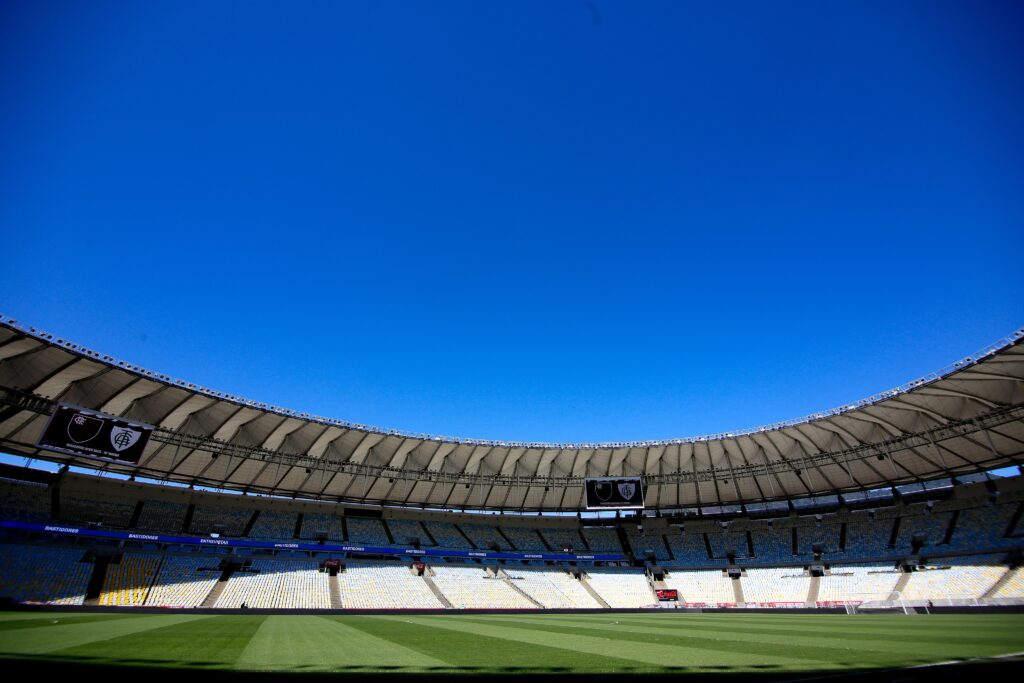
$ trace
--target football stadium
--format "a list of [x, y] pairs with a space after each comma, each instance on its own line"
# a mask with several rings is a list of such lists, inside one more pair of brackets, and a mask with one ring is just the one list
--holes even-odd
[[760, 0], [274, 1], [3, 0], [0, 4], [0, 575], [0, 669], [5, 681], [165, 679], [180, 683], [424, 680], [735, 681], [1005, 682], [1024, 679], [1024, 125], [1024, 3], [1020, 0]]
[[[673, 440], [613, 443], [538, 443], [471, 440], [387, 430], [294, 412], [172, 379], [5, 318], [0, 323], [0, 445], [27, 464], [2, 466], [0, 592], [4, 601], [2, 657], [31, 664], [192, 668], [202, 671], [401, 673], [753, 674], [770, 677], [929, 670], [928, 665], [972, 662], [998, 666], [1024, 650], [1024, 481], [1018, 468], [1024, 449], [1024, 329], [925, 377], [848, 405], [789, 421], [736, 432]], [[38, 459], [61, 465], [55, 473], [29, 466]]]

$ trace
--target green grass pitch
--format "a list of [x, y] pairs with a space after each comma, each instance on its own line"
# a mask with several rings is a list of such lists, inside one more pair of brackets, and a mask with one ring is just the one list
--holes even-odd
[[765, 678], [786, 678], [910, 666], [1024, 652], [1024, 614], [928, 615], [684, 614], [567, 614], [349, 615], [242, 615], [18, 612], [0, 614], [0, 658], [10, 663], [179, 668], [196, 670], [292, 673], [315, 672], [442, 674], [502, 674], [568, 673], [591, 674], [757, 674]]

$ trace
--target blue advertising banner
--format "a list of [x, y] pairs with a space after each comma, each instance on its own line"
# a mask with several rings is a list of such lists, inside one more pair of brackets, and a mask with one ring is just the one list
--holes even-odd
[[622, 561], [627, 559], [621, 555], [560, 553], [521, 553], [488, 551], [403, 548], [342, 544], [322, 544], [297, 541], [263, 541], [244, 539], [228, 539], [209, 537], [174, 536], [130, 531], [117, 531], [82, 527], [64, 524], [45, 524], [10, 521], [0, 521], [0, 528], [15, 529], [20, 531], [102, 538], [130, 541], [167, 544], [183, 544], [232, 548], [253, 548], [382, 555], [420, 557], [434, 557], [509, 560], [590, 561]]

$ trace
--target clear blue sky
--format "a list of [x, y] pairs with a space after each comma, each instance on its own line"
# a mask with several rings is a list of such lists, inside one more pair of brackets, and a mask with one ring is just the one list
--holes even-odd
[[1024, 2], [382, 2], [348, 3], [57, 2], [8, 0], [0, 4], [0, 312], [145, 367], [224, 391], [328, 416], [402, 429], [473, 437], [542, 440], [608, 440], [686, 436], [768, 423], [849, 402], [936, 369], [1024, 325], [1024, 31]]

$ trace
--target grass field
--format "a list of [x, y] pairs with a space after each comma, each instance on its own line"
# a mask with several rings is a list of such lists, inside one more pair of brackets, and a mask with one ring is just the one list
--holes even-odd
[[757, 674], [762, 678], [793, 678], [915, 665], [1024, 652], [1024, 615], [929, 615], [647, 614], [356, 616], [75, 613], [0, 613], [0, 655], [7, 664], [120, 667], [168, 667], [207, 671], [239, 671], [446, 674], [516, 674], [549, 673], [613, 674]]

